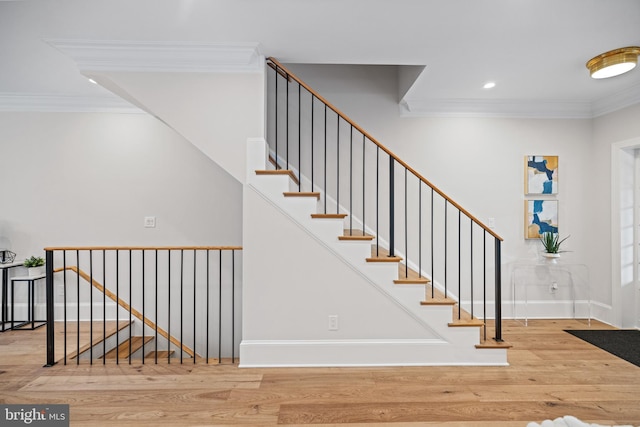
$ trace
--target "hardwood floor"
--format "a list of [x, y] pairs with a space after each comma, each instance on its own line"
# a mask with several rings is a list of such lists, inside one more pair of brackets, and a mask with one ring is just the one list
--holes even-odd
[[[157, 365], [135, 361], [131, 364], [57, 365], [50, 368], [42, 368], [45, 358], [44, 328], [34, 331], [11, 331], [0, 334], [0, 403], [69, 403], [72, 426], [151, 426], [236, 425], [257, 426], [313, 424], [326, 427], [348, 423], [350, 427], [370, 425], [472, 427], [525, 427], [528, 422], [572, 415], [590, 423], [640, 425], [640, 368], [596, 348], [566, 333], [562, 329], [588, 329], [586, 321], [568, 320], [532, 320], [527, 327], [516, 321], [505, 321], [504, 336], [514, 346], [509, 352], [509, 367], [427, 367], [243, 369], [229, 363], [220, 365], [164, 363]], [[605, 329], [610, 327], [593, 321], [591, 328]]]

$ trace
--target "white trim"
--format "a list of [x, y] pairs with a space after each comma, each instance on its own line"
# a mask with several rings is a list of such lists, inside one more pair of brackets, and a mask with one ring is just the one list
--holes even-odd
[[620, 189], [621, 185], [620, 172], [620, 151], [626, 149], [636, 147], [640, 147], [640, 137], [618, 142], [611, 144], [611, 240], [611, 276], [612, 298], [611, 324], [618, 327], [622, 327], [621, 274], [620, 268], [621, 264], [621, 258], [620, 247], [621, 243], [620, 234], [621, 223], [620, 218]]
[[30, 94], [20, 93], [0, 93], [0, 111], [5, 112], [76, 112], [142, 114], [146, 114], [145, 112], [120, 98], [115, 96], [96, 96], [66, 95], [39, 93]]
[[227, 43], [134, 41], [57, 39], [51, 38], [43, 40], [70, 57], [75, 61], [81, 71], [118, 71], [141, 72], [230, 72], [234, 73], [245, 72], [262, 72], [265, 63], [258, 49], [258, 43]]
[[432, 100], [403, 100], [400, 106], [400, 117], [477, 117], [500, 118], [549, 118], [578, 119], [593, 118], [592, 103], [585, 101], [537, 100], [505, 100], [455, 99], [436, 99]]
[[473, 361], [469, 359], [469, 351], [462, 351], [460, 347], [437, 339], [413, 339], [359, 340], [243, 340], [240, 346], [240, 368], [275, 367], [347, 367], [388, 366], [508, 366], [506, 349], [474, 349]]
[[640, 103], [640, 84], [639, 84], [620, 92], [618, 92], [597, 100], [592, 103], [593, 117], [597, 117]]

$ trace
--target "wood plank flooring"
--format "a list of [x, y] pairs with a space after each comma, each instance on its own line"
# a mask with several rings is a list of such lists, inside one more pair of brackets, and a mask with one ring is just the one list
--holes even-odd
[[[503, 329], [505, 338], [511, 345], [508, 367], [426, 367], [243, 369], [229, 362], [218, 365], [197, 362], [163, 364], [141, 363], [61, 365], [45, 369], [45, 328], [33, 331], [11, 331], [0, 334], [0, 403], [69, 403], [72, 426], [207, 426], [223, 425], [256, 426], [295, 425], [334, 426], [347, 424], [351, 427], [376, 425], [466, 427], [525, 427], [528, 422], [569, 415], [594, 423], [640, 425], [640, 368], [565, 333], [563, 329], [588, 329], [587, 322], [578, 320], [530, 320], [528, 328], [516, 321], [505, 321]], [[607, 325], [592, 321], [591, 329], [609, 329]]]

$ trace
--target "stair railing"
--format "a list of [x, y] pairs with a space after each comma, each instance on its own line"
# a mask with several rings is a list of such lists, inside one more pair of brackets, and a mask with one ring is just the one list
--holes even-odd
[[[485, 325], [484, 336], [486, 341], [487, 299], [491, 297], [487, 283], [493, 282], [495, 341], [502, 341], [501, 312], [501, 237], [383, 145], [274, 58], [267, 58], [267, 139], [270, 151], [270, 159], [277, 169], [291, 170], [297, 178], [298, 191], [320, 191], [323, 214], [348, 214], [346, 233], [369, 233], [375, 236], [374, 255], [403, 256], [407, 277], [411, 268], [431, 281], [431, 299], [439, 289], [446, 297], [457, 301], [457, 318], [461, 320], [465, 309], [474, 317], [480, 308]], [[388, 251], [380, 250], [386, 246]]]
[[[126, 355], [115, 352], [115, 361], [119, 364], [121, 358], [131, 363], [136, 350], [130, 345], [134, 332], [142, 337], [140, 363], [150, 360], [158, 364], [160, 350], [165, 351], [167, 364], [172, 362], [171, 354], [174, 350], [182, 364], [187, 356], [194, 364], [199, 359], [208, 363], [215, 359], [219, 364], [224, 357], [229, 357], [234, 364], [240, 337], [239, 321], [241, 302], [238, 293], [241, 280], [241, 246], [186, 246], [179, 247], [45, 247], [46, 260], [47, 367], [56, 363], [55, 323], [62, 323], [63, 363], [68, 363], [67, 351], [74, 343], [67, 340], [76, 339], [74, 357], [79, 365], [81, 353], [87, 354], [91, 365], [97, 357], [105, 364], [108, 350], [105, 343], [111, 334], [107, 332], [107, 322], [115, 323], [115, 347], [128, 341]], [[123, 322], [129, 325], [129, 332], [122, 333], [120, 326]], [[146, 359], [147, 350], [154, 353], [153, 359]], [[145, 347], [145, 343], [152, 338], [153, 342]], [[141, 322], [134, 325], [134, 318]]]

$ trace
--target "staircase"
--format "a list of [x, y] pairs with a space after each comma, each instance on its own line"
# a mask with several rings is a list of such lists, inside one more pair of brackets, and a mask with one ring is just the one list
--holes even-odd
[[[254, 318], [246, 319], [241, 352], [241, 366], [320, 366], [472, 364], [477, 365], [505, 365], [508, 345], [502, 341], [500, 299], [501, 275], [500, 237], [406, 164], [277, 61], [269, 57], [267, 139], [248, 141], [245, 198], [245, 253], [248, 258], [245, 280], [246, 294], [259, 297], [245, 302], [246, 309]], [[488, 328], [492, 307], [495, 329]], [[322, 324], [325, 315], [329, 316], [328, 332]], [[347, 317], [343, 331], [337, 319]], [[270, 322], [270, 329], [260, 324], [259, 319]], [[313, 302], [304, 310], [305, 298]], [[277, 307], [276, 313], [264, 307]], [[262, 281], [269, 289], [258, 286]]]

